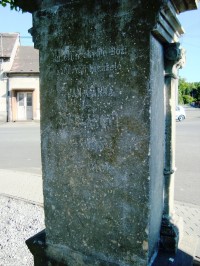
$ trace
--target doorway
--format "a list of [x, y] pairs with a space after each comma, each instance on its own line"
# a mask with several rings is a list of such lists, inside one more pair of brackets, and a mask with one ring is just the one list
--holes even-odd
[[33, 118], [33, 97], [32, 92], [17, 92], [17, 120], [32, 120]]

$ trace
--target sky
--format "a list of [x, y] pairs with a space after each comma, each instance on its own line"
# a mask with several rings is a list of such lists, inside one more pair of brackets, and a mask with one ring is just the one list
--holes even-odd
[[[179, 70], [179, 75], [184, 78], [189, 82], [200, 82], [200, 5], [198, 10], [181, 13], [178, 17], [185, 31], [185, 33], [180, 39], [181, 46], [186, 50], [186, 64], [183, 69]], [[19, 32], [21, 37], [21, 45], [33, 45], [31, 35], [27, 32], [32, 26], [32, 18], [31, 14], [13, 11], [10, 10], [8, 6], [4, 8], [0, 6], [0, 32]]]
[[20, 11], [18, 12], [14, 10], [10, 10], [9, 6], [4, 7], [0, 6], [0, 33], [7, 32], [7, 33], [14, 32], [19, 32], [21, 37], [20, 39], [21, 43], [21, 45], [26, 46], [33, 45], [32, 40], [32, 38], [28, 31], [32, 26], [32, 15], [29, 13], [23, 13]]
[[178, 17], [179, 21], [181, 22], [181, 24], [185, 31], [185, 33], [180, 39], [181, 46], [186, 50], [186, 64], [183, 68], [183, 69], [179, 71], [179, 75], [183, 78], [184, 78], [189, 82], [199, 82], [200, 80], [200, 5], [198, 10], [197, 10], [186, 12], [181, 13]]

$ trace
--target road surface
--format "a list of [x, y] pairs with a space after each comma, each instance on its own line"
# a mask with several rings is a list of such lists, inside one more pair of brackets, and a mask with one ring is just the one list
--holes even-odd
[[193, 204], [200, 205], [200, 108], [194, 108], [186, 107], [186, 119], [181, 122], [176, 122], [176, 165], [177, 169], [175, 177], [175, 200]]
[[6, 123], [0, 125], [0, 169], [14, 170], [24, 172], [34, 173], [37, 174], [41, 174], [41, 164], [40, 141], [40, 130], [39, 123], [35, 122], [18, 122], [14, 123]]

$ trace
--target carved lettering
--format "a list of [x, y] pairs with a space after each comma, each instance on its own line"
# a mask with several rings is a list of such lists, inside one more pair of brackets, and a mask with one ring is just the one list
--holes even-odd
[[82, 65], [72, 66], [72, 67], [67, 65], [62, 69], [59, 68], [57, 71], [57, 75], [61, 75], [76, 74], [83, 75], [89, 73], [91, 74], [105, 72], [117, 72], [121, 70], [122, 68], [121, 64], [116, 62], [112, 64], [108, 63], [100, 64], [96, 64]]
[[68, 99], [73, 98], [85, 98], [85, 97], [89, 98], [93, 98], [110, 97], [114, 97], [116, 96], [116, 92], [114, 90], [112, 86], [97, 86], [93, 85], [89, 87], [83, 88], [76, 87], [74, 88], [67, 88], [67, 84], [63, 82], [62, 87], [62, 91], [66, 91], [66, 94]]
[[118, 127], [118, 116], [116, 112], [114, 111], [110, 114], [83, 114], [77, 115], [69, 113], [66, 118], [66, 122], [71, 125], [81, 126], [87, 130], [87, 129], [92, 130], [98, 130], [96, 129], [106, 130], [111, 127], [111, 125], [115, 124], [117, 129]]
[[52, 61], [56, 63], [67, 62], [71, 62], [78, 61], [84, 59], [96, 59], [109, 56], [123, 56], [127, 54], [127, 48], [123, 46], [115, 47], [105, 48], [89, 49], [86, 50], [82, 47], [76, 51], [75, 51], [74, 47], [66, 46], [64, 46], [64, 47], [58, 50], [54, 49], [50, 50], [52, 58]]

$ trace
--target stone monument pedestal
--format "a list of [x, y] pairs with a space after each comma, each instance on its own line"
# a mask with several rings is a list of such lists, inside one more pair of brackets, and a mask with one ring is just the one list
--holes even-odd
[[[180, 8], [180, 1], [168, 1], [163, 3], [159, 1], [119, 0], [108, 1], [56, 0], [37, 0], [30, 10], [33, 14], [33, 27], [31, 31], [35, 45], [40, 51], [41, 99], [41, 133], [42, 167], [44, 191], [45, 231], [28, 240], [27, 244], [34, 256], [36, 266], [53, 265], [86, 266], [142, 266], [151, 265], [158, 251], [163, 210], [163, 191], [167, 191], [163, 174], [165, 166], [173, 166], [173, 158], [166, 161], [166, 147], [172, 142], [166, 133], [166, 120], [172, 115], [167, 93], [168, 85], [165, 74], [167, 68], [164, 56], [166, 43], [177, 42], [182, 30], [175, 14]], [[170, 227], [165, 223], [165, 232], [169, 233]], [[24, 5], [25, 10], [30, 8]]]

